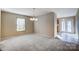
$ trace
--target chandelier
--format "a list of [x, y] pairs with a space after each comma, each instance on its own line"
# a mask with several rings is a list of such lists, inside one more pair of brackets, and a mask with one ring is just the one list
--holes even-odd
[[38, 19], [35, 15], [35, 8], [33, 8], [33, 16], [31, 17], [30, 18], [31, 21], [38, 21]]

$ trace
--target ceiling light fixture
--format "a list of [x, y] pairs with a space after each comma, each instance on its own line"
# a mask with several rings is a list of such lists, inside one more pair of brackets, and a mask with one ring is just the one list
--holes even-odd
[[35, 15], [35, 8], [33, 8], [33, 16], [29, 19], [32, 21], [38, 21], [38, 19]]

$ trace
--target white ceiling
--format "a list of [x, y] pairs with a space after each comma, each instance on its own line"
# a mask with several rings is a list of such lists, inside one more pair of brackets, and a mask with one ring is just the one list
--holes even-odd
[[[53, 12], [56, 13], [57, 17], [64, 17], [71, 16], [75, 16], [77, 12], [77, 8], [36, 8], [35, 11], [35, 15], [37, 16], [45, 14], [49, 12]], [[10, 12], [23, 15], [32, 16], [33, 16], [33, 8], [2, 8], [3, 12], [4, 11]]]

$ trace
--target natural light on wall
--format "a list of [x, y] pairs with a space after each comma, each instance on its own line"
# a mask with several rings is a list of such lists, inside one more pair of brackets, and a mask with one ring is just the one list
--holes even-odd
[[17, 18], [17, 31], [25, 31], [25, 19], [23, 18]]

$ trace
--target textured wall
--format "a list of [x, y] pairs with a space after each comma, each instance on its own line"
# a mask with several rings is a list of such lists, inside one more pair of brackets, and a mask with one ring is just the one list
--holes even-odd
[[56, 17], [54, 13], [49, 13], [38, 17], [38, 21], [34, 23], [35, 27], [35, 32], [38, 33], [46, 35], [50, 35], [48, 36], [53, 37], [55, 36], [57, 31], [55, 30], [57, 30], [56, 27]]
[[[1, 14], [2, 24], [2, 37], [8, 37], [13, 36], [26, 34], [33, 33], [34, 29], [33, 30], [34, 26], [34, 22], [30, 21], [28, 17], [20, 15], [10, 13], [6, 12], [2, 12]], [[21, 32], [17, 32], [16, 29], [16, 21], [17, 17], [21, 18], [25, 18], [26, 23], [25, 21], [26, 25], [25, 23], [26, 30]]]
[[0, 39], [1, 37], [1, 9], [0, 11]]

